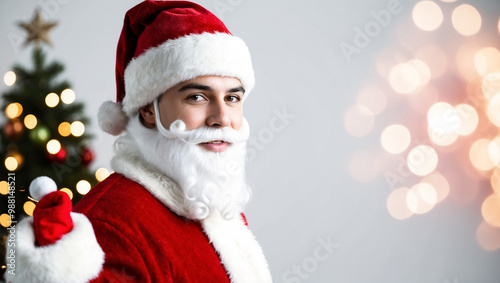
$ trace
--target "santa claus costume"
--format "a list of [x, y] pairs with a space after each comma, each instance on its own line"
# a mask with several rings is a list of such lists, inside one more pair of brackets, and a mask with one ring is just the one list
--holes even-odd
[[[188, 202], [179, 184], [144, 157], [140, 137], [146, 139], [159, 130], [142, 127], [137, 111], [143, 106], [152, 103], [158, 96], [179, 83], [201, 76], [221, 76], [238, 78], [248, 94], [254, 86], [254, 77], [249, 52], [244, 42], [230, 33], [222, 22], [200, 5], [184, 1], [145, 1], [128, 11], [118, 45], [116, 70], [117, 80], [117, 102], [105, 102], [99, 111], [99, 122], [104, 131], [114, 135], [125, 134], [122, 138], [127, 147], [118, 150], [112, 161], [114, 173], [95, 187], [72, 210], [68, 196], [59, 191], [46, 193], [35, 209], [34, 216], [21, 221], [17, 226], [16, 267], [15, 274], [6, 271], [6, 282], [235, 282], [264, 283], [272, 281], [266, 260], [241, 211], [236, 209], [229, 213], [216, 209], [198, 211]], [[42, 182], [34, 185], [34, 189], [53, 190], [53, 185]]]

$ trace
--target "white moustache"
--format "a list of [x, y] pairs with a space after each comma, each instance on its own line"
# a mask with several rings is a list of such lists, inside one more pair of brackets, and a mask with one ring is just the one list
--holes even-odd
[[250, 129], [247, 120], [243, 118], [240, 130], [236, 130], [230, 127], [219, 128], [211, 127], [203, 127], [191, 130], [186, 130], [186, 124], [181, 120], [175, 120], [170, 126], [170, 131], [161, 126], [157, 128], [166, 138], [178, 138], [183, 141], [190, 144], [209, 143], [207, 142], [221, 141], [231, 143], [239, 143], [244, 142], [249, 139]]

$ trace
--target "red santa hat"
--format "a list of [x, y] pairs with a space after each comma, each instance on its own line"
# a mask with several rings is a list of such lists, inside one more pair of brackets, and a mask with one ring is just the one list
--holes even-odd
[[147, 0], [130, 9], [126, 14], [123, 29], [119, 39], [117, 51], [116, 70], [117, 95], [116, 102], [107, 101], [100, 107], [98, 115], [99, 125], [104, 131], [113, 135], [118, 135], [124, 131], [130, 118], [137, 114], [141, 107], [151, 103], [168, 89], [182, 82], [200, 76], [213, 75], [239, 78], [245, 90], [245, 98], [250, 93], [254, 85], [255, 80], [249, 51], [243, 40], [231, 34], [221, 20], [204, 8], [194, 3], [183, 1], [153, 1]]

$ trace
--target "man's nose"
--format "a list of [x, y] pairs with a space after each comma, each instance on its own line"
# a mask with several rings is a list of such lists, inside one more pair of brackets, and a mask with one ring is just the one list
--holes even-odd
[[224, 101], [213, 101], [209, 106], [209, 111], [207, 119], [207, 126], [214, 127], [218, 127], [222, 128], [225, 127], [230, 126], [230, 119], [226, 109], [227, 105]]

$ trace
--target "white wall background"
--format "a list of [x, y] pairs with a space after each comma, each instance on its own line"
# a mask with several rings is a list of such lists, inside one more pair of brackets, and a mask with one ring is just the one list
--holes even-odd
[[[465, 101], [467, 94], [462, 91], [468, 85], [454, 72], [457, 49], [464, 44], [480, 44], [500, 47], [498, 26], [500, 3], [496, 0], [445, 2], [435, 1], [443, 10], [444, 22], [435, 32], [422, 32], [412, 23], [411, 12], [417, 1], [397, 0], [307, 1], [285, 0], [198, 0], [197, 2], [220, 16], [232, 32], [245, 40], [252, 52], [257, 84], [245, 107], [246, 115], [258, 144], [250, 145], [253, 154], [248, 163], [248, 176], [255, 193], [247, 211], [250, 225], [265, 251], [275, 282], [339, 282], [348, 283], [371, 282], [389, 283], [500, 282], [500, 250], [489, 251], [481, 247], [476, 236], [477, 229], [482, 222], [481, 204], [492, 192], [487, 173], [478, 174], [468, 165], [453, 167], [457, 160], [467, 159], [467, 142], [459, 143], [450, 150], [438, 150], [440, 161], [438, 168], [450, 183], [450, 195], [430, 212], [403, 220], [393, 219], [386, 206], [387, 198], [396, 187], [413, 185], [417, 177], [404, 175], [394, 187], [387, 182], [383, 173], [398, 170], [398, 156], [384, 153], [379, 141], [380, 133], [388, 123], [403, 123], [418, 134], [425, 125], [425, 114], [414, 110], [410, 104], [425, 100], [425, 94], [408, 100], [390, 89], [386, 80], [376, 70], [382, 54], [397, 54], [402, 58], [411, 59], [417, 47], [433, 44], [441, 46], [449, 58], [445, 75], [431, 81], [438, 87], [439, 100]], [[116, 46], [125, 12], [139, 1], [1, 0], [0, 5], [0, 74], [5, 74], [14, 63], [29, 64], [31, 51], [18, 45], [16, 40], [26, 35], [15, 23], [30, 20], [36, 7], [41, 6], [48, 20], [59, 21], [59, 26], [50, 33], [55, 47], [46, 49], [50, 58], [61, 61], [66, 67], [63, 77], [71, 82], [79, 100], [86, 103], [88, 115], [94, 118], [101, 103], [115, 97], [114, 67]], [[387, 100], [385, 111], [375, 118], [372, 130], [362, 138], [349, 136], [344, 125], [344, 118], [348, 110], [355, 105], [358, 93], [365, 85], [375, 85], [383, 89]], [[357, 28], [362, 29], [374, 21], [372, 13], [388, 9], [388, 5], [397, 5], [400, 12], [392, 15], [390, 21], [370, 38], [370, 42], [347, 60], [338, 45], [343, 42], [353, 45]], [[483, 17], [480, 34], [470, 37], [459, 36], [451, 26], [451, 9], [463, 3], [475, 6]], [[94, 145], [97, 157], [92, 166], [96, 168], [109, 166], [114, 138], [100, 132], [96, 120], [88, 130], [97, 135]], [[366, 164], [350, 169], [351, 159], [360, 150], [366, 150], [381, 159], [381, 164], [366, 158]], [[284, 127], [277, 129], [270, 124], [283, 112], [288, 114], [289, 119]], [[358, 176], [366, 177], [365, 182], [356, 181], [351, 170]], [[492, 231], [500, 238], [498, 228]], [[411, 142], [418, 145], [418, 136]], [[8, 88], [1, 84], [0, 92]]]

